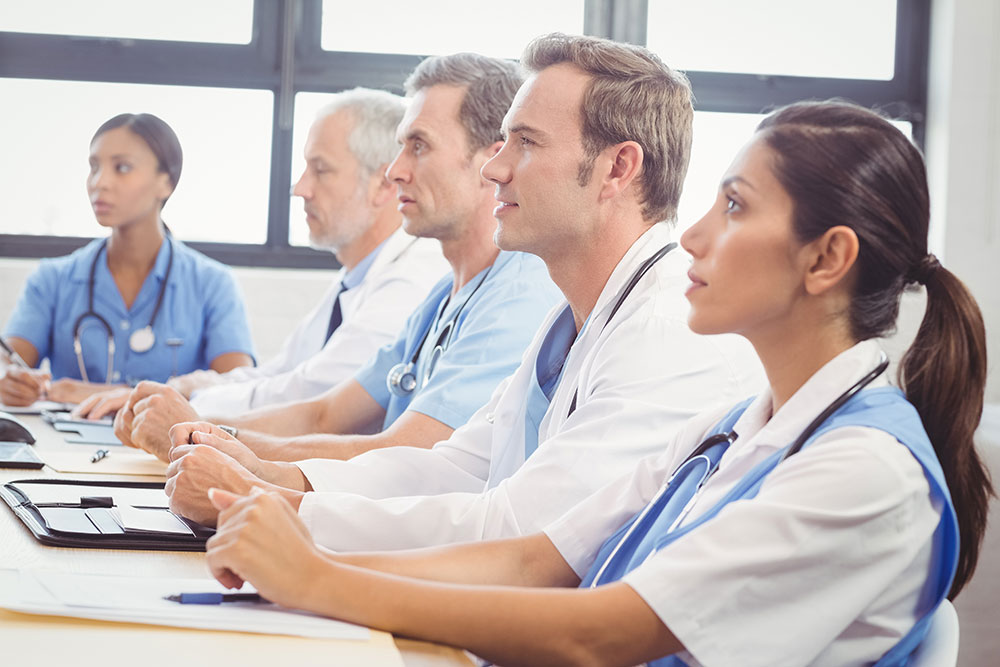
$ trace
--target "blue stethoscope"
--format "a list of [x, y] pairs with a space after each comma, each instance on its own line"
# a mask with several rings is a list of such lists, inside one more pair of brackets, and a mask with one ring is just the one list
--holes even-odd
[[[438, 334], [430, 359], [423, 374], [423, 381], [418, 383], [417, 372], [417, 363], [421, 353], [431, 333], [436, 327], [436, 322], [432, 319], [411, 358], [408, 362], [400, 363], [391, 368], [386, 379], [387, 388], [394, 396], [405, 397], [414, 392], [419, 384], [421, 388], [427, 384], [440, 358], [450, 345], [456, 329], [459, 316], [463, 310], [486, 280], [493, 265], [486, 269], [483, 276], [469, 295], [462, 303], [452, 317], [444, 325], [437, 328]], [[441, 316], [447, 306], [447, 300], [441, 308]]]
[[[105, 318], [94, 310], [94, 298], [96, 270], [101, 254], [106, 249], [107, 238], [101, 244], [91, 264], [88, 283], [88, 309], [78, 317], [73, 327], [73, 347], [83, 382], [89, 382], [84, 362], [81, 334], [85, 328], [84, 321], [90, 317], [106, 331], [108, 355], [106, 370], [106, 384], [112, 381], [116, 345], [112, 328]], [[150, 321], [147, 326], [133, 332], [129, 338], [129, 347], [133, 352], [140, 353], [146, 352], [154, 346], [156, 339], [153, 327], [161, 307], [171, 272], [174, 252], [171, 236], [168, 229], [166, 236], [168, 247], [168, 261], [166, 271]]]
[[[677, 467], [672, 475], [643, 510], [621, 538], [602, 564], [589, 586], [593, 588], [603, 583], [602, 576], [623, 547], [641, 527], [643, 535], [648, 529], [650, 521], [655, 521], [661, 512], [673, 479], [681, 469], [699, 457], [703, 457], [711, 448], [722, 443], [733, 444], [739, 435], [734, 431], [712, 435], [699, 444], [687, 458]], [[839, 396], [812, 421], [807, 426], [781, 457], [781, 462], [798, 452], [821, 425], [841, 408], [848, 401], [885, 371], [890, 363], [883, 352], [881, 359], [877, 366]], [[692, 494], [691, 501], [718, 468], [718, 462], [703, 474]], [[672, 532], [683, 522], [690, 510], [693, 503], [689, 500], [686, 506], [672, 523], [667, 532]]]

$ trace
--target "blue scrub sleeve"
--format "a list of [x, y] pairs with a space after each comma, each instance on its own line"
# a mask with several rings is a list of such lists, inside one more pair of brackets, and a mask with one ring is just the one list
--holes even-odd
[[422, 305], [413, 313], [409, 317], [399, 336], [395, 341], [380, 348], [372, 358], [360, 369], [355, 373], [354, 378], [362, 387], [383, 409], [387, 410], [390, 402], [391, 396], [386, 384], [386, 379], [390, 370], [396, 365], [404, 361], [406, 346], [409, 339], [416, 335], [414, 331], [419, 323], [423, 309]]
[[60, 271], [51, 261], [43, 260], [38, 267], [28, 278], [4, 330], [4, 336], [16, 336], [29, 342], [37, 349], [39, 361], [49, 356], [58, 290], [60, 279]]
[[511, 270], [467, 307], [455, 337], [439, 361], [428, 383], [414, 398], [407, 408], [431, 417], [455, 429], [467, 423], [474, 412], [486, 404], [501, 381], [517, 369], [526, 350], [547, 313], [562, 296], [550, 281], [541, 262], [537, 262], [541, 270], [531, 270], [530, 265], [521, 268], [515, 278]]
[[204, 306], [204, 358], [208, 364], [222, 354], [233, 352], [241, 352], [255, 358], [244, 302], [241, 292], [229, 270], [223, 268], [215, 273], [207, 286], [207, 294]]

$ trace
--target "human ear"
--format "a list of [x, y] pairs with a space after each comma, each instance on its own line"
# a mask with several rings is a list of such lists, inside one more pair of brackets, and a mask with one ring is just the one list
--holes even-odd
[[156, 198], [162, 203], [174, 192], [174, 186], [171, 184], [169, 176], [166, 172], [158, 172], [157, 177], [157, 181]]
[[819, 295], [841, 283], [844, 278], [855, 264], [859, 250], [859, 242], [855, 230], [842, 225], [830, 228], [817, 239], [807, 245], [806, 249], [809, 254], [809, 264], [805, 278], [805, 290], [812, 295]]
[[630, 184], [637, 178], [641, 171], [643, 160], [643, 149], [639, 144], [633, 141], [626, 141], [605, 149], [610, 151], [610, 163], [603, 175], [603, 181], [600, 195], [602, 199], [611, 199], [627, 189]]
[[368, 201], [376, 208], [381, 207], [396, 197], [396, 191], [395, 184], [388, 180], [386, 176], [388, 164], [382, 164], [370, 176], [368, 191]]

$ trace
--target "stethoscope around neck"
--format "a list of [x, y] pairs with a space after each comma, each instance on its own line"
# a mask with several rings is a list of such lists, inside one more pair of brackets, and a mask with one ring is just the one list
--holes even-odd
[[[95, 279], [97, 266], [102, 252], [106, 250], [107, 238], [101, 244], [91, 264], [88, 282], [88, 309], [78, 317], [73, 326], [73, 347], [83, 382], [90, 382], [85, 366], [81, 338], [82, 331], [86, 329], [85, 322], [89, 317], [106, 331], [108, 352], [105, 383], [112, 382], [116, 346], [112, 327], [105, 318], [94, 310]], [[146, 326], [133, 332], [129, 338], [129, 347], [133, 352], [142, 353], [149, 351], [155, 345], [156, 339], [153, 327], [161, 307], [171, 272], [174, 252], [169, 230], [167, 230], [166, 239], [168, 246], [168, 261], [165, 274], [150, 321]]]
[[[432, 319], [409, 361], [397, 364], [390, 369], [386, 379], [387, 388], [394, 396], [405, 397], [416, 391], [419, 383], [422, 387], [428, 382], [438, 360], [448, 348], [454, 335], [459, 315], [487, 279], [492, 265], [486, 269], [483, 276], [469, 295], [461, 304], [453, 316], [442, 326], [438, 330], [437, 339], [430, 358], [425, 370], [422, 385], [417, 379], [417, 363], [431, 333], [435, 328], [435, 323]], [[441, 315], [447, 306], [446, 302], [441, 309]]]
[[[600, 585], [602, 576], [613, 561], [621, 549], [659, 503], [671, 486], [671, 481], [683, 467], [693, 460], [705, 455], [711, 448], [723, 443], [733, 444], [739, 435], [733, 430], [725, 433], [716, 433], [702, 441], [675, 470], [671, 477], [642, 511], [618, 542], [601, 566], [591, 583], [590, 588]], [[822, 424], [839, 410], [852, 398], [884, 372], [890, 363], [883, 351], [878, 365], [839, 396], [813, 419], [790, 446], [786, 449], [779, 462], [783, 461], [798, 452]], [[683, 521], [691, 509], [691, 501], [673, 522], [668, 532], [673, 532]], [[718, 469], [718, 460], [713, 467], [707, 470], [697, 486], [699, 490]]]

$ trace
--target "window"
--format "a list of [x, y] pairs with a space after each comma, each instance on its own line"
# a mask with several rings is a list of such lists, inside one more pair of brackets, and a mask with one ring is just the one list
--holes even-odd
[[0, 133], [4, 154], [0, 167], [5, 196], [0, 203], [0, 256], [49, 257], [70, 252], [96, 233], [83, 188], [87, 143], [99, 123], [121, 111], [148, 111], [162, 116], [179, 133], [185, 152], [184, 174], [163, 216], [178, 235], [200, 250], [228, 264], [258, 266], [331, 267], [331, 254], [308, 248], [301, 201], [288, 195], [302, 168], [301, 154], [307, 129], [328, 94], [362, 85], [402, 93], [402, 82], [422, 56], [464, 49], [515, 58], [533, 35], [554, 31], [581, 32], [647, 45], [691, 78], [697, 107], [694, 153], [680, 208], [681, 226], [693, 223], [708, 209], [721, 174], [767, 109], [801, 99], [841, 97], [879, 108], [910, 125], [918, 145], [923, 139], [930, 0], [845, 0], [835, 4], [780, 0], [515, 0], [501, 5], [452, 0], [356, 2], [345, 0], [181, 0], [136, 3], [130, 0], [39, 0], [9, 4], [0, 15], [0, 97], [19, 101], [6, 107]]
[[96, 37], [246, 44], [251, 41], [253, 13], [252, 0], [175, 0], [157, 2], [128, 0], [32, 0], [28, 2], [6, 2], [0, 18], [0, 30], [12, 32]]
[[[524, 46], [535, 36], [549, 32], [582, 33], [584, 25], [584, 0], [506, 0], [501, 4], [491, 5], [465, 0], [428, 0], [418, 3], [407, 0], [382, 0], [377, 3], [345, 2], [341, 0], [323, 0], [322, 47], [327, 50], [379, 53], [434, 55], [471, 51], [494, 57], [518, 58]], [[358, 30], [357, 26], [378, 26], [370, 30]]]

